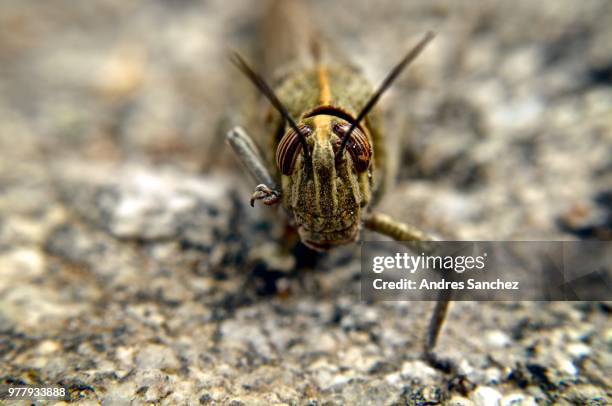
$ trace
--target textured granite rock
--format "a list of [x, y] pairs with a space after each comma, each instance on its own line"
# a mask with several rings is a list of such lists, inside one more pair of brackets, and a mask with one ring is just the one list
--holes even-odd
[[[253, 43], [257, 8], [249, 1], [126, 2], [110, 0], [85, 4], [59, 0], [52, 2], [4, 2], [0, 4], [0, 343], [0, 383], [66, 384], [76, 404], [439, 404], [467, 405], [604, 404], [610, 400], [612, 325], [609, 303], [454, 303], [439, 344], [439, 353], [458, 362], [462, 376], [449, 376], [422, 363], [419, 352], [431, 303], [366, 303], [360, 301], [359, 246], [348, 246], [320, 258], [313, 270], [311, 259], [283, 251], [281, 212], [247, 206], [252, 186], [220, 138], [251, 90], [224, 60], [227, 47], [248, 49]], [[612, 231], [611, 3], [605, 1], [519, 2], [382, 2], [374, 9], [367, 1], [312, 2], [313, 11], [328, 31], [376, 83], [419, 33], [434, 28], [438, 38], [384, 99], [386, 128], [391, 135], [401, 135], [398, 181], [381, 203], [381, 210], [447, 237], [463, 239], [539, 239], [610, 238]]]

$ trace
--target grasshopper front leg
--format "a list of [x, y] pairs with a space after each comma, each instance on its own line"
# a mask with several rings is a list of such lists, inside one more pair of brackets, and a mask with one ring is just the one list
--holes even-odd
[[[378, 213], [373, 213], [365, 219], [364, 224], [366, 228], [384, 235], [386, 235], [414, 250], [429, 253], [435, 252], [434, 246], [430, 241], [437, 241], [435, 238], [416, 228], [407, 224], [396, 221], [386, 215]], [[451, 294], [444, 290], [440, 294], [438, 298], [431, 317], [424, 342], [423, 350], [423, 354], [426, 361], [435, 368], [448, 372], [455, 371], [456, 367], [452, 361], [441, 359], [436, 355], [434, 351], [438, 338], [446, 317], [451, 299]]]
[[253, 207], [256, 200], [262, 200], [265, 205], [273, 205], [279, 202], [281, 195], [264, 163], [263, 159], [251, 137], [240, 127], [235, 127], [227, 133], [226, 139], [231, 146], [239, 159], [259, 184], [252, 195], [250, 202]]

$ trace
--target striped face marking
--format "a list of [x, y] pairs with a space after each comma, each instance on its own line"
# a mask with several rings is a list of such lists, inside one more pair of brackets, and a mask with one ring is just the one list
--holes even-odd
[[321, 105], [327, 105], [331, 104], [331, 92], [329, 82], [329, 75], [327, 69], [323, 66], [319, 66], [317, 70], [317, 74], [319, 83], [320, 91], [320, 101]]
[[[319, 101], [322, 106], [326, 106], [331, 104], [331, 94], [329, 82], [329, 77], [327, 69], [323, 66], [319, 66], [317, 69], [317, 75], [319, 84], [320, 94]], [[329, 142], [331, 134], [329, 130], [331, 126], [331, 116], [322, 114], [314, 117], [314, 119], [316, 130], [317, 142], [322, 143]]]

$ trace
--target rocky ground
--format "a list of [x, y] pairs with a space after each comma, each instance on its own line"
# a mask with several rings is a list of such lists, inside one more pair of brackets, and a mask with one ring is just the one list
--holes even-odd
[[[247, 206], [252, 185], [222, 142], [222, 136], [246, 100], [244, 79], [227, 63], [227, 48], [251, 49], [261, 2], [108, 0], [91, 2], [8, 0], [0, 3], [0, 383], [62, 384], [70, 388], [72, 401], [82, 404], [452, 404], [457, 405], [608, 404], [611, 395], [612, 327], [610, 303], [572, 302], [454, 303], [439, 344], [439, 353], [459, 363], [459, 372], [449, 376], [422, 363], [419, 351], [432, 302], [361, 303], [359, 246], [345, 247], [320, 258], [313, 270], [304, 258], [281, 254], [279, 212]], [[612, 228], [612, 4], [604, 0], [521, 2], [381, 2], [375, 7], [368, 1], [311, 2], [312, 12], [330, 38], [376, 82], [424, 30], [435, 29], [437, 39], [383, 101], [386, 127], [401, 152], [397, 183], [382, 201], [381, 210], [449, 238], [483, 240], [611, 239]]]

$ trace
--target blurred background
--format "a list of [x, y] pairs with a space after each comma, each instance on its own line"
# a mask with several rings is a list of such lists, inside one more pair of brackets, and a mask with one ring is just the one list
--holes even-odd
[[[253, 126], [251, 106], [259, 99], [246, 79], [227, 61], [228, 49], [238, 49], [256, 63], [266, 45], [257, 41], [265, 2], [244, 0], [68, 1], [3, 0], [0, 5], [0, 375], [4, 382], [63, 383], [83, 401], [125, 402], [133, 399], [171, 404], [237, 401], [241, 404], [310, 401], [399, 403], [414, 399], [439, 403], [450, 398], [467, 403], [517, 395], [525, 402], [579, 402], [608, 397], [612, 329], [609, 303], [462, 303], [455, 305], [440, 350], [461, 364], [467, 381], [441, 374], [418, 361], [418, 348], [430, 303], [363, 303], [359, 301], [359, 247], [345, 247], [323, 258], [315, 271], [296, 273], [296, 258], [281, 253], [276, 242], [284, 228], [269, 209], [245, 207], [253, 185], [223, 142], [225, 131], [237, 124]], [[519, 240], [611, 239], [612, 226], [612, 4], [608, 1], [349, 1], [316, 1], [308, 1], [309, 15], [340, 56], [352, 60], [375, 85], [425, 31], [434, 30], [438, 36], [381, 101], [385, 128], [397, 154], [397, 182], [382, 202], [380, 210], [450, 239]]]

